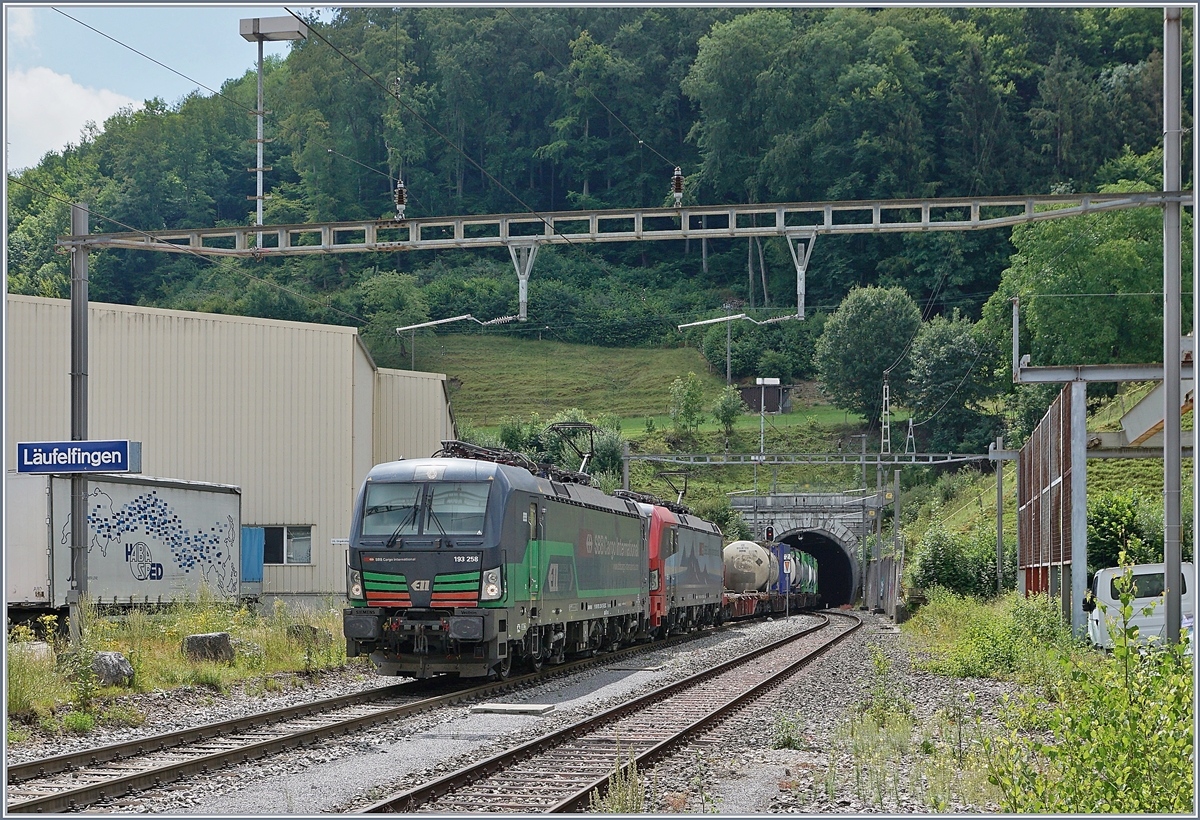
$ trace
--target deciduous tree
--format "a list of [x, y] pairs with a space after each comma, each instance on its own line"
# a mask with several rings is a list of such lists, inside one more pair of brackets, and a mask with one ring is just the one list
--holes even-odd
[[902, 287], [853, 289], [829, 318], [817, 346], [816, 360], [818, 375], [825, 391], [837, 405], [873, 420], [879, 417], [882, 406], [882, 388], [884, 371], [891, 367], [890, 380], [893, 400], [903, 400], [908, 372], [908, 347], [922, 320], [917, 305]]

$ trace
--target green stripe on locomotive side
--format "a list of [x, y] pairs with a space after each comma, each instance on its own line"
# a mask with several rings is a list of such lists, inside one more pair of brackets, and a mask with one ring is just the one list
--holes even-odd
[[433, 591], [476, 591], [479, 587], [479, 582], [455, 583], [444, 583], [439, 581], [435, 581], [433, 587]]

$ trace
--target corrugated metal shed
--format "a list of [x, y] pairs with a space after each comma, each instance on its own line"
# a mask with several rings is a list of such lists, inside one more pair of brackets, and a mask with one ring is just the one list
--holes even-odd
[[[265, 594], [344, 595], [344, 547], [330, 542], [347, 537], [355, 492], [376, 461], [432, 454], [454, 430], [442, 375], [377, 369], [354, 328], [95, 303], [90, 306], [89, 431], [91, 438], [142, 440], [144, 474], [239, 485], [243, 494], [242, 523], [248, 526], [312, 526], [312, 563], [265, 567]], [[9, 442], [70, 439], [70, 318], [67, 300], [9, 295], [7, 331], [7, 438]], [[8, 470], [15, 469], [15, 446], [5, 452]]]

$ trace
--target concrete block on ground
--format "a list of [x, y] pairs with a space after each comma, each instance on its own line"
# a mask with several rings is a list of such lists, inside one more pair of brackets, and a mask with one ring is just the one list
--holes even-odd
[[555, 709], [554, 704], [517, 704], [495, 703], [485, 703], [472, 706], [470, 712], [475, 713], [526, 714], [539, 715], [545, 714]]
[[54, 661], [54, 652], [52, 647], [49, 643], [42, 641], [24, 641], [9, 643], [9, 651], [11, 655], [20, 655], [24, 658], [36, 661]]
[[190, 635], [183, 639], [182, 652], [190, 660], [206, 660], [227, 663], [232, 663], [235, 658], [235, 652], [228, 632], [224, 632]]

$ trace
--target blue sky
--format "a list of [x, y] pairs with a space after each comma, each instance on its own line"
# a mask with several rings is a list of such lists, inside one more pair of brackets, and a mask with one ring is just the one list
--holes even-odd
[[[87, 120], [99, 123], [122, 107], [159, 96], [170, 104], [199, 87], [54, 11], [58, 9], [214, 89], [255, 66], [257, 47], [239, 36], [240, 18], [286, 16], [283, 6], [185, 5], [24, 4], [4, 3], [6, 167], [11, 170], [35, 165], [47, 151], [57, 151], [76, 141]], [[266, 53], [286, 54], [287, 43], [267, 43]], [[310, 12], [311, 6], [288, 6], [299, 12]]]

